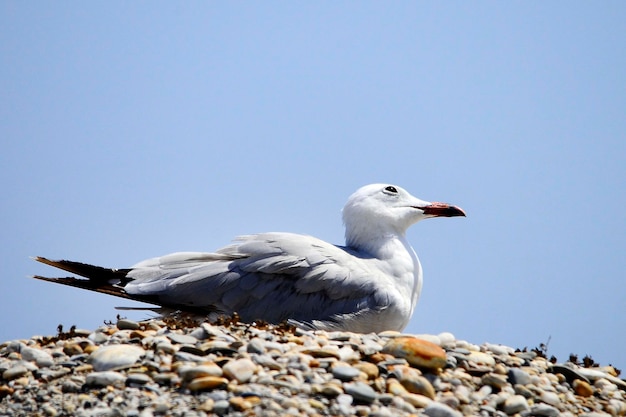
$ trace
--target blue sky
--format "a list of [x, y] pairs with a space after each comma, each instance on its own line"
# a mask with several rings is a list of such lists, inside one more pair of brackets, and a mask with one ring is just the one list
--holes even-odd
[[[430, 219], [410, 228], [409, 238], [424, 264], [424, 291], [407, 332], [436, 334], [445, 330], [473, 343], [491, 342], [529, 349], [549, 340], [548, 352], [563, 361], [573, 352], [626, 370], [626, 309], [625, 260], [626, 242], [626, 81], [626, 4], [619, 2], [315, 2], [177, 2], [89, 3], [1, 2], [0, 7], [0, 139], [1, 216], [0, 341], [54, 333], [58, 324], [93, 329], [118, 314], [114, 307], [140, 304], [29, 279], [30, 274], [58, 276], [57, 271], [28, 259], [35, 255], [76, 260], [112, 267], [125, 267], [150, 257], [183, 250], [212, 251], [240, 234], [270, 231], [304, 232], [338, 244], [344, 243], [340, 210], [352, 191], [371, 182], [394, 182], [424, 200], [449, 202], [465, 208], [468, 218]], [[122, 313], [134, 319], [146, 318], [146, 312]]]

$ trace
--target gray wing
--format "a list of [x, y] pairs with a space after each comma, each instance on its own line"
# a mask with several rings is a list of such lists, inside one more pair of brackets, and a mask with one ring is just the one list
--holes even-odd
[[268, 233], [239, 237], [233, 244], [213, 253], [178, 253], [148, 260], [134, 266], [127, 276], [133, 279], [124, 287], [128, 294], [156, 296], [165, 303], [190, 306], [230, 314], [236, 311], [245, 321], [262, 320], [275, 323], [288, 319], [318, 327], [332, 327], [337, 321], [372, 313], [385, 309], [390, 303], [390, 296], [376, 275], [381, 274], [373, 265], [371, 260], [362, 258], [344, 249], [309, 236], [286, 233]]

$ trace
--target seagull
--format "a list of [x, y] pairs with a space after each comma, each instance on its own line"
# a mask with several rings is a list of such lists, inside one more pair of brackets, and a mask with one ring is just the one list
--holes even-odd
[[365, 333], [393, 330], [402, 331], [410, 320], [421, 292], [422, 284], [422, 269], [418, 257], [406, 238], [406, 231], [413, 224], [425, 218], [466, 216], [461, 208], [447, 204], [420, 200], [399, 186], [384, 184], [371, 184], [360, 188], [349, 197], [342, 214], [345, 227], [345, 246], [334, 245], [311, 236], [291, 233], [275, 232], [239, 236], [231, 244], [213, 252], [179, 252], [143, 261], [127, 269], [111, 269], [78, 262], [35, 257], [36, 260], [83, 277], [49, 278], [38, 276], [34, 278], [89, 290], [156, 305], [174, 311], [197, 313], [207, 316], [214, 314], [229, 316], [236, 313], [243, 322], [263, 321], [276, 324], [286, 321], [302, 328]]

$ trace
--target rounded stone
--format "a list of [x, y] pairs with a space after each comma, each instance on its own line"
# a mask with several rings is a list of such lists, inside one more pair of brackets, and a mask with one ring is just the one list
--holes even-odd
[[348, 381], [352, 380], [356, 378], [360, 375], [360, 371], [354, 367], [348, 366], [334, 366], [332, 369], [332, 373], [334, 377], [342, 381]]
[[237, 396], [229, 399], [229, 404], [237, 411], [244, 411], [248, 410], [253, 407], [252, 406], [251, 402], [247, 401], [246, 399], [242, 397]]
[[508, 372], [508, 378], [511, 384], [514, 385], [518, 384], [521, 385], [525, 385], [530, 384], [531, 380], [530, 375], [525, 371], [518, 368], [510, 368]]
[[226, 378], [213, 376], [208, 376], [197, 378], [191, 381], [186, 387], [191, 391], [196, 391], [211, 390], [217, 388], [222, 387], [228, 384], [228, 380]]
[[553, 406], [557, 406], [560, 402], [560, 400], [557, 394], [553, 392], [549, 391], [543, 391], [539, 397], [540, 401], [549, 404]]
[[261, 354], [265, 352], [265, 347], [262, 340], [258, 339], [259, 338], [255, 338], [250, 340], [250, 341], [246, 347], [246, 351], [250, 353], [252, 353]]
[[176, 333], [168, 333], [167, 336], [171, 341], [177, 344], [186, 344], [195, 345], [197, 341], [199, 340], [194, 337], [189, 335], [180, 334]]
[[399, 337], [389, 340], [383, 347], [383, 353], [389, 354], [399, 358], [404, 358], [413, 366], [431, 369], [439, 369], [445, 367], [446, 363], [446, 355], [444, 350], [439, 346], [431, 342], [412, 337]]
[[43, 368], [52, 366], [55, 363], [51, 355], [45, 351], [28, 347], [23, 347], [20, 352], [24, 360], [28, 361], [32, 361], [36, 363], [38, 367]]
[[152, 380], [148, 375], [141, 373], [132, 373], [127, 376], [126, 383], [126, 385], [144, 385], [153, 381]]
[[455, 337], [452, 333], [448, 332], [443, 332], [438, 335], [438, 337], [442, 346], [446, 346], [455, 344], [456, 339]]
[[120, 344], [122, 345], [110, 345], [101, 347], [92, 353], [88, 360], [92, 365], [94, 370], [98, 372], [103, 371], [118, 370], [127, 368], [135, 364], [145, 353], [143, 349], [134, 345]]
[[573, 383], [573, 388], [576, 394], [583, 397], [589, 397], [593, 395], [594, 394], [594, 390], [592, 386], [587, 382], [582, 380], [576, 379]]
[[375, 401], [377, 397], [377, 395], [373, 388], [367, 384], [362, 382], [356, 382], [354, 383], [350, 383], [344, 384], [344, 388], [346, 393], [353, 397], [356, 401], [365, 403], [369, 404]]
[[2, 373], [2, 379], [9, 381], [12, 380], [19, 378], [29, 373], [29, 371], [27, 367], [23, 365], [16, 365], [6, 370]]
[[423, 395], [410, 393], [406, 393], [401, 395], [404, 400], [413, 406], [420, 408], [424, 408], [430, 405], [433, 401], [432, 399], [427, 397]]
[[321, 388], [320, 391], [323, 395], [331, 397], [336, 397], [344, 393], [343, 389], [339, 386], [334, 383], [326, 383], [328, 384], [324, 384]]
[[126, 319], [119, 319], [116, 324], [118, 329], [123, 330], [138, 330], [140, 327], [139, 323], [136, 322], [132, 320]]
[[462, 417], [461, 413], [444, 404], [436, 402], [433, 402], [427, 406], [424, 410], [424, 414], [430, 417]]
[[197, 378], [208, 376], [214, 376], [221, 377], [223, 373], [222, 369], [218, 366], [214, 364], [204, 364], [206, 365], [190, 366], [182, 366], [178, 368], [178, 373], [181, 378], [185, 381], [190, 381]]
[[558, 409], [554, 407], [547, 404], [541, 404], [541, 403], [532, 406], [530, 410], [530, 415], [537, 416], [553, 417], [557, 417], [560, 413]]
[[499, 390], [503, 388], [508, 385], [507, 379], [502, 375], [493, 373], [489, 373], [484, 375], [481, 380], [483, 385], [488, 385]]
[[431, 399], [435, 399], [435, 391], [433, 386], [426, 378], [421, 375], [420, 371], [406, 366], [399, 366], [393, 370], [393, 373], [405, 389], [410, 393], [423, 395]]
[[87, 375], [85, 382], [87, 386], [107, 386], [125, 382], [126, 378], [123, 374], [113, 371], [105, 371], [101, 372], [93, 372]]
[[360, 362], [354, 365], [353, 366], [353, 367], [366, 374], [369, 380], [370, 379], [374, 379], [378, 377], [380, 372], [378, 366], [372, 363], [368, 362]]
[[521, 395], [513, 395], [505, 400], [503, 407], [504, 412], [509, 415], [516, 414], [527, 410], [530, 408], [527, 401], [525, 397]]
[[222, 415], [228, 412], [229, 406], [230, 406], [229, 401], [225, 400], [219, 400], [214, 403], [213, 410], [213, 412], [217, 414], [218, 415]]
[[484, 352], [472, 351], [467, 357], [467, 359], [477, 365], [491, 367], [495, 366], [495, 359], [490, 355]]
[[250, 359], [244, 358], [242, 359], [232, 360], [225, 364], [222, 369], [224, 373], [228, 378], [237, 380], [240, 383], [248, 382], [254, 374], [256, 366]]

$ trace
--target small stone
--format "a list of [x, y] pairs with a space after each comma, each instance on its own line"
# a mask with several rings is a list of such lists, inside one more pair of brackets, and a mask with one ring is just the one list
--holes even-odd
[[14, 388], [10, 387], [7, 385], [0, 385], [0, 399], [1, 399], [6, 396], [11, 395], [14, 393]]
[[370, 379], [374, 379], [378, 377], [380, 372], [378, 366], [372, 363], [368, 362], [360, 362], [354, 365], [353, 366], [353, 367], [366, 374], [369, 380]]
[[119, 345], [110, 345], [101, 347], [95, 351], [90, 355], [89, 360], [94, 370], [98, 372], [102, 371], [117, 370], [128, 368], [136, 363], [146, 352], [140, 347], [133, 345], [121, 344]]
[[535, 416], [554, 417], [559, 416], [560, 413], [558, 409], [552, 406], [545, 404], [540, 403], [532, 406], [530, 410], [530, 415]]
[[461, 413], [444, 404], [442, 404], [437, 402], [433, 402], [427, 406], [424, 410], [424, 414], [430, 417], [462, 417]]
[[593, 395], [594, 394], [594, 390], [592, 386], [587, 382], [582, 380], [576, 379], [573, 383], [573, 388], [576, 394], [583, 397], [589, 397]]
[[426, 378], [421, 375], [420, 371], [406, 366], [398, 366], [393, 371], [393, 375], [395, 375], [404, 388], [410, 393], [423, 395], [431, 399], [435, 400], [435, 391], [431, 383]]
[[28, 361], [32, 361], [36, 363], [38, 367], [43, 368], [49, 367], [53, 365], [54, 361], [51, 355], [45, 351], [28, 347], [23, 347], [20, 352], [24, 360]]
[[495, 359], [490, 355], [484, 352], [472, 351], [467, 357], [467, 359], [477, 365], [482, 366], [486, 366], [491, 367], [495, 366]]
[[505, 387], [508, 383], [506, 378], [502, 375], [493, 373], [490, 373], [483, 376], [481, 380], [483, 385], [488, 385], [499, 390]]
[[79, 344], [75, 343], [68, 343], [63, 347], [63, 351], [66, 355], [71, 356], [77, 355], [83, 353], [83, 349]]
[[135, 385], [144, 385], [153, 381], [151, 377], [145, 374], [141, 373], [129, 373], [126, 380], [126, 385], [130, 386]]
[[452, 333], [448, 332], [443, 332], [438, 335], [439, 341], [440, 339], [441, 346], [447, 346], [452, 345], [455, 343], [456, 339], [454, 335]]
[[140, 327], [139, 323], [136, 322], [132, 320], [126, 319], [119, 319], [116, 325], [118, 329], [123, 330], [138, 330]]
[[509, 382], [513, 385], [519, 384], [520, 385], [527, 385], [531, 383], [530, 375], [525, 371], [518, 368], [510, 368], [508, 372], [508, 376]]
[[177, 344], [181, 344], [183, 345], [187, 344], [191, 345], [195, 345], [198, 341], [199, 340], [194, 337], [189, 335], [180, 334], [171, 332], [173, 333], [168, 333], [167, 336], [171, 341]]
[[523, 396], [526, 398], [533, 398], [534, 395], [532, 391], [524, 386], [525, 385], [515, 384], [514, 389], [515, 393]]
[[2, 379], [9, 381], [12, 380], [19, 378], [29, 373], [30, 372], [26, 366], [24, 365], [15, 365], [10, 368], [6, 370], [2, 373]]
[[433, 401], [432, 399], [423, 395], [410, 393], [406, 393], [401, 395], [404, 400], [410, 404], [415, 407], [421, 408], [425, 408], [430, 405]]
[[505, 400], [503, 407], [504, 412], [509, 415], [516, 414], [529, 409], [530, 408], [526, 399], [526, 398], [521, 395], [513, 395]]
[[377, 395], [373, 388], [365, 383], [359, 381], [359, 382], [344, 384], [344, 388], [346, 393], [350, 395], [357, 401], [369, 404], [376, 400]]
[[210, 390], [224, 386], [228, 384], [227, 378], [212, 376], [203, 377], [197, 378], [191, 381], [186, 387], [191, 391], [199, 391]]
[[325, 348], [320, 348], [306, 349], [301, 352], [312, 356], [315, 358], [334, 358], [339, 360], [340, 358], [339, 352], [335, 349], [328, 348], [324, 347]]
[[198, 410], [202, 411], [206, 413], [211, 413], [214, 409], [215, 402], [216, 401], [211, 398], [209, 398], [204, 401], [198, 406]]
[[557, 406], [560, 402], [560, 400], [557, 394], [553, 392], [549, 391], [543, 391], [539, 397], [540, 401], [549, 404], [553, 406]]
[[64, 393], [77, 393], [81, 391], [82, 387], [82, 386], [71, 380], [67, 380], [62, 383], [61, 390]]
[[387, 381], [387, 392], [394, 395], [399, 396], [408, 393], [408, 392], [404, 386], [396, 380], [392, 379], [391, 379]]
[[494, 368], [493, 372], [496, 374], [503, 375], [507, 375], [508, 372], [506, 367], [502, 364], [501, 363], [497, 363], [494, 367]]
[[383, 353], [387, 353], [399, 358], [405, 358], [412, 366], [434, 369], [444, 368], [446, 364], [446, 355], [444, 350], [434, 343], [412, 337], [397, 337], [388, 341], [383, 348]]
[[226, 414], [228, 410], [230, 405], [228, 401], [226, 400], [219, 400], [217, 401], [216, 401], [213, 408], [213, 412], [219, 415], [221, 415]]
[[190, 366], [182, 366], [178, 368], [178, 373], [183, 380], [184, 381], [190, 381], [197, 378], [208, 376], [215, 376], [220, 377], [224, 374], [221, 368], [215, 364], [204, 364], [206, 365]]
[[91, 386], [103, 386], [101, 387], [112, 385], [119, 384], [123, 383], [126, 379], [124, 375], [118, 372], [112, 371], [104, 371], [102, 372], [93, 372], [87, 375], [86, 380], [86, 385]]
[[99, 331], [96, 331], [91, 333], [88, 337], [89, 340], [98, 345], [106, 342], [109, 338], [109, 336], [104, 333]]
[[320, 392], [324, 395], [330, 397], [336, 397], [344, 393], [344, 391], [342, 387], [337, 385], [333, 383], [327, 383], [322, 386]]
[[257, 338], [252, 338], [246, 347], [246, 351], [249, 353], [263, 354], [265, 351], [265, 347], [262, 340], [261, 340]]
[[354, 367], [348, 366], [334, 366], [332, 369], [332, 373], [334, 377], [342, 381], [348, 381], [352, 380], [356, 378], [360, 375], [360, 371]]
[[514, 351], [515, 350], [507, 346], [496, 344], [485, 343], [484, 345], [485, 349], [497, 355], [508, 355], [513, 353]]
[[237, 411], [245, 411], [251, 408], [252, 408], [252, 404], [244, 398], [242, 397], [237, 396], [229, 399], [229, 404]]
[[248, 382], [254, 374], [256, 366], [250, 359], [244, 358], [242, 359], [232, 360], [225, 364], [222, 369], [224, 373], [227, 377], [231, 379], [236, 379], [240, 383]]

